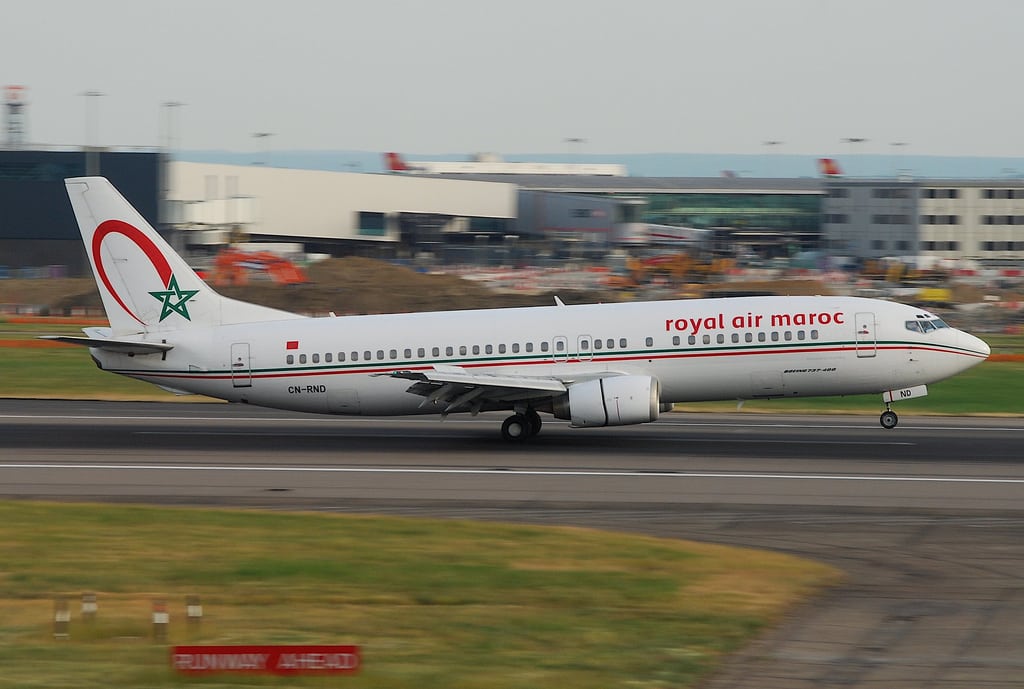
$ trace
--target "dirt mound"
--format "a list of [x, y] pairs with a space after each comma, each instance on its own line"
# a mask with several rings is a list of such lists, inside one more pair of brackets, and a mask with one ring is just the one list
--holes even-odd
[[[362, 258], [326, 259], [308, 269], [310, 283], [298, 285], [280, 285], [260, 279], [253, 279], [245, 286], [214, 286], [218, 292], [232, 298], [294, 312], [322, 314], [332, 311], [338, 314], [390, 313], [438, 310], [547, 305], [553, 304], [553, 295], [499, 294], [480, 283], [445, 274], [427, 274], [385, 262]], [[79, 308], [101, 309], [102, 305], [94, 280], [86, 278], [73, 279], [0, 280], [0, 304], [32, 305], [51, 315], [63, 315]], [[583, 303], [613, 300], [608, 293], [560, 292], [566, 303]]]

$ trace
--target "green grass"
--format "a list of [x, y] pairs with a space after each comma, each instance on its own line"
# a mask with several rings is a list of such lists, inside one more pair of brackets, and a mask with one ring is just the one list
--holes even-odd
[[[0, 687], [176, 687], [183, 682], [168, 670], [167, 646], [150, 641], [150, 602], [166, 598], [172, 615], [169, 643], [332, 643], [361, 645], [365, 661], [362, 673], [343, 682], [352, 688], [645, 687], [687, 687], [712, 669], [718, 661], [782, 615], [792, 604], [838, 581], [838, 573], [826, 566], [772, 553], [571, 528], [547, 528], [431, 520], [0, 501]], [[224, 675], [195, 683], [205, 686], [324, 686], [324, 679], [269, 679]], [[67, 595], [73, 614], [70, 641], [52, 640], [53, 598]], [[206, 617], [197, 632], [182, 621], [185, 595], [201, 595]], [[98, 593], [100, 610], [92, 626], [78, 619], [78, 599], [83, 590]]]
[[32, 348], [10, 347], [0, 349], [0, 397], [33, 398], [109, 399], [147, 400], [203, 399], [195, 397], [181, 398], [147, 383], [102, 371], [92, 363], [87, 348], [70, 346], [58, 348]]

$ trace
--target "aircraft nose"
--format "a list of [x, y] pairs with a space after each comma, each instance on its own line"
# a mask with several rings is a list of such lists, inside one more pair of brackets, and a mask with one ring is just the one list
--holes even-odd
[[990, 347], [986, 342], [979, 338], [970, 334], [961, 331], [960, 336], [960, 342], [961, 346], [984, 359], [987, 359], [991, 353]]

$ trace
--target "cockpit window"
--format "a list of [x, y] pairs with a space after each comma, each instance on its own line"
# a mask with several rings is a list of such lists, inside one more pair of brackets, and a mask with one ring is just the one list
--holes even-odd
[[940, 329], [950, 328], [945, 322], [937, 318], [932, 318], [926, 320], [906, 321], [905, 324], [906, 329], [914, 332], [927, 333]]

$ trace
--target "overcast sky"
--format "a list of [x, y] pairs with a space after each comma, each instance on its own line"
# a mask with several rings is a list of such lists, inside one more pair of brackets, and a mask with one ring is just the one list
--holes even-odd
[[[894, 142], [905, 142], [907, 154], [1024, 156], [1024, 88], [1022, 84], [1024, 2], [1013, 0], [406, 0], [173, 0], [24, 0], [6, 7], [0, 45], [0, 83], [27, 86], [30, 141], [49, 144], [82, 144], [86, 139], [87, 100], [95, 107], [94, 143], [119, 146], [160, 144], [162, 102], [179, 101], [174, 129], [177, 148], [238, 150], [291, 149], [399, 150], [410, 154], [491, 151], [506, 153], [765, 152], [765, 141], [781, 141], [776, 153], [890, 152]], [[850, 136], [870, 140], [853, 149], [838, 142]], [[88, 90], [106, 94], [92, 99], [79, 95]], [[267, 140], [255, 139], [255, 132], [273, 132]]]

